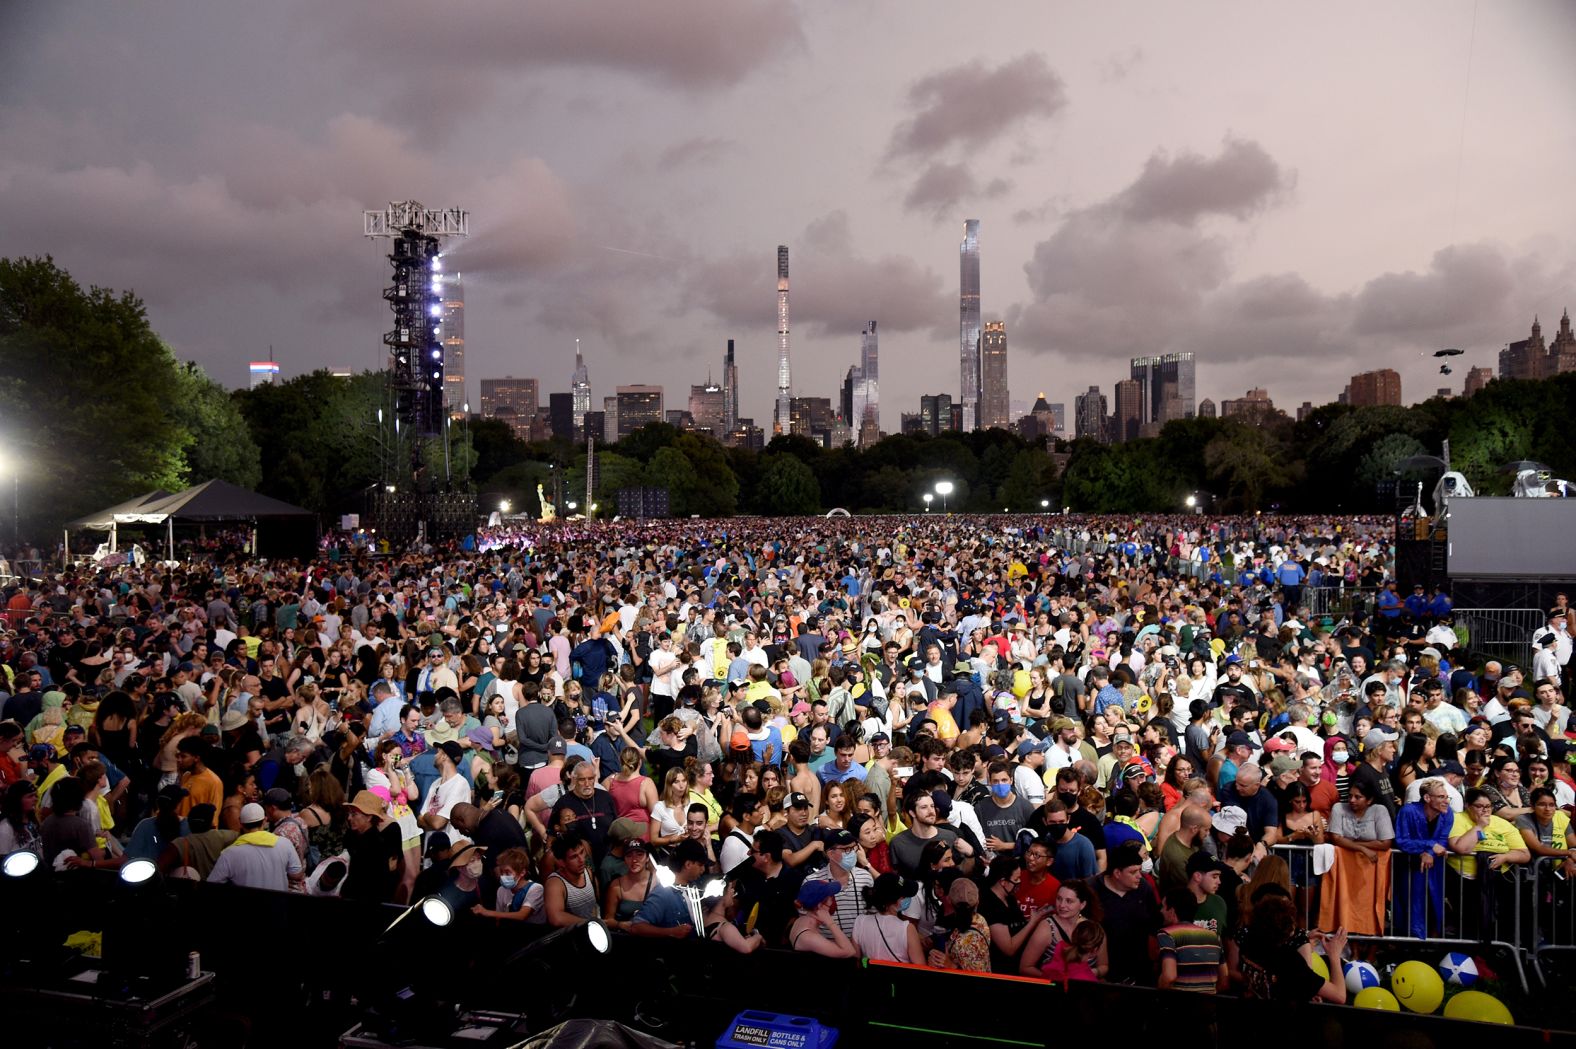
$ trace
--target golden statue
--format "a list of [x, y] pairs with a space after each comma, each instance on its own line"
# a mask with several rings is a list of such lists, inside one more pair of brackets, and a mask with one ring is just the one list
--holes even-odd
[[541, 515], [538, 520], [542, 523], [552, 523], [556, 518], [556, 508], [554, 504], [546, 499], [543, 485], [539, 483], [536, 490], [541, 507]]

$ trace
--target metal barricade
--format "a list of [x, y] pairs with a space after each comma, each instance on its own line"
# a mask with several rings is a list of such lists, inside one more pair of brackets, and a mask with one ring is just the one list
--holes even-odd
[[1459, 608], [1452, 610], [1457, 623], [1466, 627], [1468, 636], [1467, 647], [1504, 663], [1513, 663], [1526, 667], [1530, 666], [1533, 650], [1533, 637], [1546, 622], [1544, 611], [1539, 609], [1505, 609]]
[[[1349, 934], [1353, 943], [1416, 945], [1421, 942], [1473, 952], [1495, 947], [1510, 961], [1523, 992], [1530, 990], [1528, 968], [1542, 980], [1541, 957], [1533, 949], [1538, 943], [1538, 879], [1533, 865], [1508, 864], [1491, 870], [1486, 866], [1491, 853], [1475, 853], [1475, 875], [1466, 877], [1459, 856], [1436, 857], [1426, 870], [1422, 857], [1393, 848], [1389, 851], [1390, 891], [1385, 904], [1384, 928], [1380, 934]], [[1313, 854], [1318, 845], [1276, 845], [1270, 851], [1285, 860], [1291, 869], [1295, 905], [1306, 929], [1318, 929], [1325, 875], [1316, 875]], [[1570, 951], [1569, 958], [1575, 962], [1576, 925], [1566, 911], [1562, 928], [1563, 944], [1549, 943], [1549, 949]]]
[[[1572, 972], [1576, 974], [1576, 878], [1564, 873], [1565, 860], [1558, 857], [1537, 857], [1530, 866], [1530, 901], [1532, 928], [1528, 943], [1534, 971], [1545, 987], [1557, 982], [1568, 986]], [[1552, 981], [1550, 973], [1557, 973], [1560, 978]]]

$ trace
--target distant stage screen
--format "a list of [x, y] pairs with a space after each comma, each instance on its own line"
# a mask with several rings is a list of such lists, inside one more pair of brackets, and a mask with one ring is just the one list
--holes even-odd
[[1537, 578], [1547, 576], [1568, 578], [1576, 575], [1576, 499], [1466, 498], [1451, 500], [1448, 536], [1448, 573], [1453, 577], [1468, 578], [1491, 577]]

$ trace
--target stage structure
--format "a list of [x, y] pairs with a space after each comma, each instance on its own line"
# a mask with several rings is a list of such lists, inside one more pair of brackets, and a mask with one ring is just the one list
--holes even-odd
[[[364, 237], [391, 241], [392, 280], [382, 293], [394, 315], [393, 327], [382, 336], [389, 353], [387, 376], [395, 433], [409, 442], [409, 469], [386, 479], [389, 483], [370, 508], [378, 534], [398, 544], [422, 536], [433, 540], [469, 531], [474, 526], [475, 500], [467, 481], [459, 491], [449, 469], [449, 414], [445, 409], [445, 350], [443, 340], [443, 240], [468, 235], [468, 212], [459, 208], [429, 209], [415, 201], [396, 201], [382, 209], [363, 211]], [[433, 478], [427, 467], [429, 449], [434, 441], [442, 441], [444, 469], [442, 479]]]

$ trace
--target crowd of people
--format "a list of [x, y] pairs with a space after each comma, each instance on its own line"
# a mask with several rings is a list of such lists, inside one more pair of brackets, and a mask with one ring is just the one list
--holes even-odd
[[[1562, 595], [1537, 638], [1533, 670], [1475, 659], [1443, 592], [1397, 594], [1388, 540], [1377, 522], [1337, 518], [1029, 519], [932, 515], [919, 518], [515, 525], [470, 544], [381, 557], [331, 547], [311, 563], [248, 560], [244, 555], [49, 574], [8, 587], [0, 657], [0, 853], [31, 850], [62, 876], [147, 858], [169, 876], [394, 904], [440, 895], [473, 921], [565, 927], [598, 920], [627, 935], [710, 938], [720, 950], [778, 949], [1052, 979], [1105, 981], [1290, 1000], [1346, 1000], [1339, 965], [1319, 976], [1309, 956], [1350, 957], [1349, 934], [1489, 936], [1516, 866], [1546, 861], [1576, 875], [1568, 824], [1576, 801], [1564, 690], [1576, 616]], [[1301, 600], [1309, 586], [1374, 586], [1377, 600], [1338, 619], [1311, 616]]]

